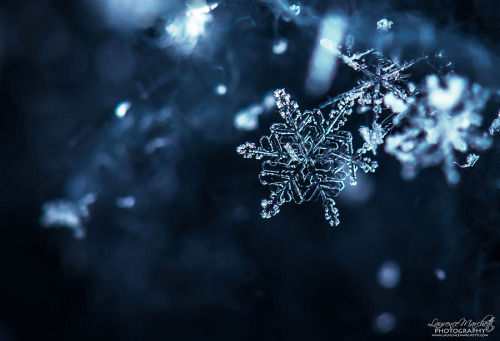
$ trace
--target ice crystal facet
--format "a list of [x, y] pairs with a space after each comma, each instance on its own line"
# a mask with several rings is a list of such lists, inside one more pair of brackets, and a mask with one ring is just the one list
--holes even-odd
[[319, 109], [301, 112], [297, 103], [291, 100], [290, 96], [283, 90], [275, 90], [276, 105], [285, 123], [276, 123], [272, 125], [270, 135], [261, 137], [260, 146], [248, 142], [239, 146], [237, 152], [247, 158], [265, 159], [259, 178], [262, 184], [270, 186], [271, 193], [270, 198], [262, 201], [262, 218], [269, 218], [279, 213], [280, 205], [293, 200], [296, 204], [321, 198], [325, 213], [326, 220], [333, 226], [339, 225], [338, 213], [334, 199], [344, 188], [344, 182], [348, 176], [352, 184], [356, 184], [356, 172], [359, 167], [365, 172], [374, 171], [377, 166], [375, 162], [363, 156], [364, 149], [353, 152], [351, 132], [339, 130], [345, 123], [345, 116], [351, 114], [354, 103], [354, 98], [344, 98], [326, 118]]
[[[482, 121], [481, 111], [488, 97], [488, 93], [477, 84], [469, 85], [466, 79], [459, 76], [452, 75], [444, 77], [444, 83], [435, 75], [426, 77], [426, 83], [421, 96], [416, 102], [407, 118], [408, 122], [402, 131], [386, 138], [385, 148], [388, 153], [394, 155], [403, 165], [403, 176], [410, 178], [414, 177], [419, 169], [441, 164], [446, 175], [447, 181], [452, 184], [458, 183], [460, 177], [455, 165], [456, 164], [455, 151], [466, 153], [469, 149], [486, 150], [491, 144], [491, 138], [488, 134], [478, 131]], [[474, 157], [467, 161], [472, 165]]]

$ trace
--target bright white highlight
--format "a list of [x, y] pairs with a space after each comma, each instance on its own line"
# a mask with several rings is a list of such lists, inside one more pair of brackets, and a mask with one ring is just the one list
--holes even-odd
[[220, 84], [216, 86], [215, 91], [216, 94], [222, 96], [226, 94], [227, 92], [227, 88], [224, 84]]
[[128, 111], [131, 107], [131, 103], [129, 101], [125, 101], [120, 103], [119, 103], [115, 109], [115, 115], [119, 118], [124, 118]]
[[278, 55], [282, 54], [287, 51], [288, 44], [287, 40], [283, 39], [279, 39], [273, 46], [273, 53]]
[[339, 53], [337, 47], [344, 37], [347, 24], [345, 18], [337, 15], [329, 15], [323, 19], [318, 34], [316, 46], [309, 64], [309, 73], [306, 82], [306, 90], [310, 93], [319, 95], [327, 92], [335, 75], [337, 64], [337, 57]]
[[393, 22], [384, 18], [384, 19], [379, 20], [377, 23], [377, 30], [379, 30], [383, 32], [388, 32], [391, 28], [393, 24]]
[[254, 130], [258, 127], [258, 117], [263, 111], [260, 105], [253, 105], [249, 107], [242, 110], [237, 113], [234, 119], [234, 125], [236, 129], [249, 131]]
[[461, 96], [465, 89], [467, 82], [464, 78], [457, 76], [448, 76], [446, 87], [441, 87], [438, 76], [434, 75], [430, 75], [426, 80], [429, 91], [429, 104], [438, 109], [444, 111], [452, 109], [460, 100]]
[[393, 92], [388, 92], [384, 97], [384, 104], [389, 108], [395, 113], [404, 113], [408, 109], [408, 105], [405, 102], [405, 101], [400, 98], [399, 98], [392, 93]]
[[191, 52], [196, 45], [200, 37], [205, 34], [205, 25], [212, 20], [211, 11], [218, 7], [217, 3], [212, 4], [207, 4], [203, 6], [189, 9], [182, 15], [177, 16], [174, 21], [169, 24], [165, 27], [165, 31], [173, 44], [177, 45], [181, 51], [187, 54]]

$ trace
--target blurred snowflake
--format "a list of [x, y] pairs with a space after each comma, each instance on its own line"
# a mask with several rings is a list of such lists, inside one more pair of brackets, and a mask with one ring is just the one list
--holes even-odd
[[402, 64], [397, 60], [394, 61], [387, 58], [378, 50], [372, 49], [362, 53], [352, 53], [353, 38], [351, 36], [346, 42], [346, 52], [342, 52], [342, 47], [339, 48], [333, 45], [329, 39], [322, 39], [321, 44], [326, 47], [332, 52], [338, 54], [339, 58], [347, 65], [356, 71], [363, 72], [364, 79], [358, 81], [358, 85], [348, 91], [338, 95], [325, 102], [321, 107], [332, 105], [345, 98], [355, 95], [358, 99], [358, 104], [364, 106], [371, 106], [375, 115], [374, 120], [374, 124], [378, 122], [379, 115], [381, 114], [385, 96], [390, 95], [390, 100], [393, 104], [398, 100], [403, 102], [397, 104], [401, 107], [408, 98], [415, 95], [415, 91], [410, 91], [411, 86], [407, 86], [408, 80], [411, 75], [406, 71], [419, 62], [427, 58], [427, 56], [423, 56]]
[[[426, 77], [426, 83], [421, 96], [412, 108], [412, 114], [407, 116], [408, 121], [401, 132], [388, 136], [386, 140], [385, 148], [388, 153], [394, 155], [403, 165], [403, 176], [407, 178], [413, 178], [419, 169], [436, 165], [442, 164], [448, 183], [453, 184], [457, 183], [460, 177], [455, 166], [456, 162], [455, 151], [466, 153], [469, 149], [486, 150], [492, 143], [491, 137], [486, 133], [478, 130], [482, 122], [482, 117], [480, 112], [489, 96], [488, 92], [476, 84], [470, 85], [466, 79], [455, 75], [446, 76], [442, 81], [435, 75]], [[467, 159], [469, 168], [478, 160], [476, 155], [471, 153]]]
[[40, 223], [45, 227], [65, 227], [74, 231], [74, 238], [81, 239], [85, 237], [86, 233], [82, 220], [90, 217], [88, 206], [92, 204], [97, 200], [97, 196], [93, 193], [88, 193], [76, 202], [64, 199], [60, 199], [45, 203], [42, 207], [43, 213], [42, 217], [40, 219]]
[[[411, 67], [423, 60], [427, 59], [426, 55], [410, 61], [401, 63], [398, 59], [392, 60], [388, 58], [379, 50], [373, 49], [360, 53], [352, 53], [354, 42], [354, 38], [349, 34], [345, 40], [345, 46], [338, 46], [328, 38], [322, 39], [321, 44], [331, 52], [337, 55], [341, 61], [354, 70], [362, 73], [363, 77], [355, 87], [330, 99], [322, 104], [322, 108], [333, 105], [348, 98], [355, 98], [360, 106], [361, 113], [371, 109], [374, 115], [371, 127], [362, 127], [358, 130], [365, 141], [363, 147], [364, 151], [372, 151], [375, 155], [378, 145], [383, 144], [385, 136], [393, 126], [398, 124], [407, 111], [408, 106], [412, 103], [414, 96], [419, 92], [412, 83], [407, 82], [411, 75], [408, 71]], [[390, 29], [393, 22], [383, 19], [377, 22], [377, 29], [386, 34]], [[383, 105], [390, 110], [392, 114], [382, 119]]]
[[237, 152], [246, 158], [267, 159], [262, 165], [263, 169], [259, 176], [261, 184], [270, 186], [271, 192], [270, 198], [262, 201], [262, 218], [269, 218], [279, 213], [280, 205], [293, 200], [296, 204], [321, 198], [325, 213], [326, 220], [333, 226], [339, 225], [338, 213], [334, 199], [344, 188], [344, 182], [349, 175], [352, 184], [356, 184], [356, 172], [359, 167], [366, 172], [375, 170], [377, 163], [363, 156], [367, 149], [360, 148], [357, 152], [353, 152], [351, 132], [339, 130], [345, 123], [345, 116], [351, 114], [354, 103], [354, 97], [344, 97], [326, 119], [319, 109], [301, 113], [296, 102], [292, 101], [289, 95], [283, 90], [275, 90], [276, 104], [285, 123], [276, 123], [271, 126], [271, 134], [261, 138], [259, 148], [253, 143], [246, 143], [237, 147]]

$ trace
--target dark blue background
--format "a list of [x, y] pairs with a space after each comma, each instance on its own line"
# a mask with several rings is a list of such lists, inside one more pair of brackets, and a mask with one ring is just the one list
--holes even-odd
[[[431, 339], [431, 320], [482, 319], [487, 313], [500, 317], [499, 293], [500, 289], [499, 198], [500, 162], [499, 141], [480, 159], [476, 168], [461, 170], [462, 183], [449, 188], [439, 168], [423, 170], [415, 181], [402, 181], [398, 162], [382, 152], [377, 156], [380, 166], [376, 173], [364, 178], [374, 193], [367, 202], [357, 204], [338, 198], [341, 226], [332, 229], [324, 220], [321, 204], [284, 205], [279, 215], [267, 221], [260, 218], [260, 200], [269, 194], [258, 182], [259, 162], [244, 159], [235, 153], [236, 146], [267, 133], [269, 124], [281, 120], [275, 112], [260, 116], [259, 129], [251, 133], [238, 131], [233, 126], [234, 114], [276, 88], [286, 88], [305, 110], [320, 105], [326, 98], [305, 95], [304, 83], [316, 36], [317, 25], [284, 20], [269, 1], [228, 1], [213, 12], [212, 35], [200, 41], [193, 55], [180, 56], [172, 49], [156, 45], [161, 20], [148, 29], [130, 32], [104, 26], [96, 10], [79, 1], [3, 1], [0, 13], [0, 340], [420, 340]], [[386, 17], [394, 21], [393, 31], [408, 29], [408, 37], [420, 23], [431, 23], [436, 29], [436, 44], [430, 50], [445, 49], [457, 72], [488, 87], [498, 87], [500, 8], [494, 1], [397, 1], [303, 2], [319, 14], [336, 7], [370, 29], [379, 18]], [[98, 189], [99, 199], [92, 207], [85, 240], [75, 240], [67, 229], [43, 229], [39, 223], [42, 203], [52, 199], [81, 195], [71, 185], [83, 178], [90, 187]], [[114, 115], [115, 106], [126, 98], [133, 103], [129, 115], [137, 120], [167, 111], [168, 118], [149, 131], [125, 127]], [[394, 289], [381, 288], [375, 279], [378, 269], [385, 260], [397, 261], [401, 270], [400, 284]], [[394, 331], [379, 335], [373, 327], [375, 317], [388, 310], [398, 319]], [[329, 95], [344, 91], [355, 83], [355, 74], [341, 67]], [[146, 158], [140, 148], [156, 136], [169, 136], [170, 145]], [[115, 207], [115, 197], [133, 193], [138, 203], [131, 211]], [[283, 55], [274, 55], [271, 48], [276, 37], [289, 39], [288, 51]], [[485, 113], [485, 128], [496, 115], [498, 100], [493, 96]], [[227, 96], [216, 96], [212, 89], [219, 83], [229, 84]], [[491, 65], [477, 58], [478, 45], [490, 56]], [[419, 65], [413, 77], [420, 80], [430, 71]], [[445, 270], [448, 278], [440, 282], [433, 273], [438, 268]], [[114, 166], [101, 166], [102, 154], [115, 161]], [[419, 49], [408, 44], [400, 53], [405, 56]], [[500, 339], [496, 329], [488, 339]], [[352, 120], [365, 125], [363, 116]]]

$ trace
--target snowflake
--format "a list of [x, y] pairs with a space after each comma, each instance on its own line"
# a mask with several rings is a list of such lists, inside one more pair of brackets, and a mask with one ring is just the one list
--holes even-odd
[[[436, 165], [442, 164], [448, 183], [453, 184], [457, 183], [460, 177], [455, 166], [455, 151], [466, 153], [469, 149], [486, 150], [492, 142], [488, 134], [479, 132], [477, 128], [481, 126], [482, 118], [480, 113], [488, 97], [488, 93], [477, 84], [469, 85], [466, 79], [454, 75], [446, 76], [442, 85], [437, 75], [431, 75], [426, 78], [426, 82], [422, 95], [412, 107], [414, 112], [407, 117], [408, 123], [402, 131], [386, 138], [385, 148], [388, 153], [394, 155], [403, 165], [403, 176], [410, 178], [414, 177], [419, 169]], [[468, 164], [473, 165], [475, 157], [473, 153], [468, 158]]]
[[[396, 98], [403, 102], [398, 104], [399, 108], [403, 106], [408, 98], [416, 94], [409, 90], [407, 86], [408, 80], [411, 75], [406, 70], [428, 57], [423, 56], [408, 62], [401, 63], [397, 60], [393, 61], [387, 58], [378, 50], [372, 49], [362, 53], [351, 53], [352, 43], [352, 38], [346, 43], [347, 47], [347, 53], [344, 53], [339, 49], [333, 47], [328, 40], [322, 41], [322, 45], [328, 48], [333, 52], [337, 54], [344, 63], [356, 71], [363, 72], [364, 79], [359, 81], [357, 86], [348, 91], [338, 95], [325, 102], [321, 107], [325, 107], [333, 104], [345, 98], [357, 94], [359, 104], [364, 106], [371, 105], [375, 114], [375, 123], [382, 111], [382, 105], [384, 101], [384, 96], [390, 93], [393, 97], [389, 98], [394, 103]], [[368, 57], [376, 58], [376, 62], [369, 62]]]
[[[409, 91], [406, 85], [411, 74], [405, 72], [417, 63], [427, 58], [426, 56], [418, 58], [409, 62], [405, 62], [401, 65], [399, 61], [392, 61], [388, 59], [380, 52], [373, 49], [362, 53], [356, 53], [352, 55], [339, 52], [339, 56], [343, 62], [353, 69], [363, 73], [364, 79], [359, 81], [358, 85], [352, 89], [336, 96], [322, 105], [322, 107], [334, 104], [338, 101], [355, 94], [359, 97], [358, 102], [361, 105], [372, 105], [376, 121], [382, 110], [382, 105], [384, 101], [384, 95], [391, 94], [396, 98], [404, 101], [415, 93]], [[376, 56], [376, 64], [368, 64], [366, 58], [369, 56]]]
[[461, 165], [456, 162], [454, 163], [456, 164], [461, 168], [470, 168], [474, 167], [474, 166], [480, 157], [480, 156], [474, 153], [470, 153], [472, 154], [467, 155], [466, 162], [465, 164]]
[[93, 193], [88, 193], [76, 202], [64, 199], [59, 199], [46, 203], [42, 206], [43, 214], [39, 222], [45, 227], [65, 227], [73, 230], [75, 238], [80, 239], [84, 238], [86, 234], [83, 224], [82, 219], [90, 217], [88, 206], [94, 203], [98, 197]]
[[376, 154], [376, 150], [379, 145], [383, 144], [385, 135], [387, 134], [388, 130], [381, 125], [375, 122], [372, 129], [363, 125], [359, 128], [359, 132], [364, 141], [365, 141], [362, 148], [365, 152], [372, 151], [375, 156]]
[[276, 104], [285, 123], [277, 123], [270, 126], [271, 134], [261, 138], [259, 148], [255, 144], [248, 142], [239, 146], [237, 152], [247, 158], [266, 159], [263, 163], [259, 179], [262, 184], [270, 186], [271, 194], [270, 198], [262, 201], [262, 218], [269, 218], [279, 213], [280, 205], [293, 200], [296, 204], [321, 198], [325, 213], [326, 220], [333, 226], [339, 225], [338, 213], [334, 199], [342, 190], [347, 177], [351, 178], [351, 184], [356, 184], [356, 172], [359, 167], [366, 172], [375, 170], [377, 163], [362, 155], [365, 151], [361, 149], [354, 153], [352, 145], [352, 136], [350, 132], [339, 130], [346, 120], [345, 116], [351, 114], [355, 97], [344, 97], [326, 119], [319, 109], [301, 113], [296, 102], [290, 100], [290, 96], [283, 90], [275, 90]]

